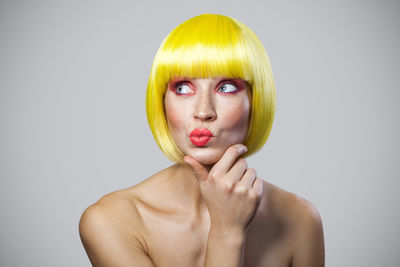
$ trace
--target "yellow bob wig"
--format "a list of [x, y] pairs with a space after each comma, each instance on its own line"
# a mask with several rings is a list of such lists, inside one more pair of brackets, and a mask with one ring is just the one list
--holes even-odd
[[229, 78], [240, 78], [246, 81], [251, 87], [252, 91], [251, 115], [247, 135], [243, 144], [249, 149], [245, 156], [249, 156], [259, 150], [266, 142], [270, 133], [275, 115], [276, 97], [275, 84], [268, 56], [262, 44], [255, 34], [247, 26], [233, 18], [224, 15], [202, 14], [186, 21], [174, 29], [163, 41], [154, 58], [147, 87], [146, 102], [146, 110], [149, 125], [156, 141], [161, 149], [168, 158], [174, 162], [183, 163], [183, 154], [178, 148], [170, 134], [164, 108], [164, 98], [168, 83], [172, 79], [176, 77], [203, 78], [209, 78], [221, 76]]

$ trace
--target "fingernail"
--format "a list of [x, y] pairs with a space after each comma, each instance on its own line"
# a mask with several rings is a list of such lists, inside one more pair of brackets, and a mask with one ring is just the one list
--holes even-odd
[[242, 151], [244, 153], [246, 153], [248, 150], [246, 146], [244, 145], [243, 144]]

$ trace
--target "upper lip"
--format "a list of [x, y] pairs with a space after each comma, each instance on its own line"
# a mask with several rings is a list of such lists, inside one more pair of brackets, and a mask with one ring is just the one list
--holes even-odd
[[204, 128], [197, 128], [195, 129], [191, 132], [189, 137], [200, 136], [206, 136], [213, 137], [213, 135], [208, 129]]

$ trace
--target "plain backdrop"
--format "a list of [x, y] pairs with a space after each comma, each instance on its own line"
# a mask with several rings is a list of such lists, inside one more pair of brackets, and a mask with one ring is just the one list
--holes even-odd
[[145, 92], [152, 60], [161, 42], [172, 29], [189, 18], [204, 13], [222, 14], [234, 17], [251, 28], [264, 44], [271, 61], [277, 87], [277, 107], [275, 120], [269, 140], [260, 152], [248, 159], [250, 167], [256, 168], [259, 177], [311, 201], [319, 211], [324, 225], [326, 253], [326, 266], [398, 267], [397, 256], [400, 249], [399, 173], [399, 104], [399, 55], [400, 3], [395, 1], [258, 1], [179, 1], [0, 1], [0, 235], [0, 266], [91, 266], [79, 237], [78, 224], [83, 210], [107, 193], [132, 186], [172, 164], [160, 151], [148, 127], [145, 111]]

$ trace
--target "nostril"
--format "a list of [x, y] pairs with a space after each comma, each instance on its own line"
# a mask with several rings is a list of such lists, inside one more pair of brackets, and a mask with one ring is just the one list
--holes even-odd
[[195, 116], [196, 119], [205, 120], [214, 120], [216, 118], [216, 114], [212, 114], [208, 113], [209, 114], [201, 113], [197, 113]]
[[207, 117], [207, 120], [212, 120], [216, 117], [213, 115], [211, 115]]

